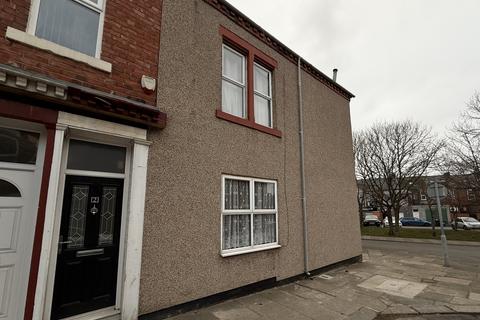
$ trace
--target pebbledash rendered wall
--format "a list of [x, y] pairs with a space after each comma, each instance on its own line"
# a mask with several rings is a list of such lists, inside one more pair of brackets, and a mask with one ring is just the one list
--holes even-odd
[[[159, 70], [158, 101], [159, 108], [169, 115], [169, 125], [162, 131], [150, 131], [149, 138], [153, 143], [150, 150], [148, 168], [148, 179], [140, 294], [140, 313], [145, 314], [231, 289], [274, 277], [280, 280], [303, 273], [303, 230], [300, 171], [297, 66], [269, 47], [204, 1], [198, 0], [163, 0]], [[349, 101], [303, 71], [305, 119], [305, 153], [310, 265], [310, 270], [361, 255], [360, 235], [358, 225], [349, 110]], [[273, 74], [274, 126], [283, 132], [280, 138], [216, 118], [215, 111], [221, 106], [222, 38], [219, 32], [220, 24], [275, 59], [279, 63]], [[273, 179], [278, 181], [278, 238], [282, 248], [224, 258], [220, 257], [221, 185], [222, 174]]]

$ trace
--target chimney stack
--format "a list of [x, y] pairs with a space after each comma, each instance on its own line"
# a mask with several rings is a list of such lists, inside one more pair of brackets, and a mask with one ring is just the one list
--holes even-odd
[[336, 82], [338, 69], [336, 68], [334, 69], [333, 70], [333, 81]]

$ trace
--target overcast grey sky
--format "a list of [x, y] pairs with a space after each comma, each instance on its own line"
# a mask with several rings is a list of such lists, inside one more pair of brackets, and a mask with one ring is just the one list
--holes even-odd
[[357, 96], [351, 102], [352, 125], [355, 130], [369, 125], [376, 120], [405, 119], [409, 118], [432, 126], [435, 131], [442, 133], [459, 114], [475, 91], [480, 91], [480, 0], [299, 0], [295, 1], [279, 0], [227, 0], [233, 5], [290, 48], [329, 76], [334, 66], [339, 69], [338, 82]]

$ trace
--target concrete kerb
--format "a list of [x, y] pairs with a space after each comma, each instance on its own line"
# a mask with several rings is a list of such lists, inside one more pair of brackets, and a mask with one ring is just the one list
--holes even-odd
[[[480, 315], [478, 306], [460, 306], [463, 308], [467, 308], [462, 311], [459, 311], [454, 308], [450, 307], [446, 305], [436, 305], [428, 306], [429, 310], [425, 310], [423, 306], [416, 306], [396, 305], [396, 306], [388, 308], [385, 310], [379, 313], [376, 319], [384, 319], [381, 317], [394, 316], [409, 316], [428, 315], [453, 314], [457, 315], [461, 314], [476, 315]], [[396, 310], [403, 310], [404, 312], [395, 312], [395, 308], [399, 308]], [[407, 312], [405, 312], [407, 309], [411, 309]]]
[[[478, 317], [480, 314], [478, 313], [458, 313], [451, 311], [453, 312], [435, 313], [420, 313], [422, 314], [417, 313], [399, 314], [381, 314], [372, 320], [402, 320], [413, 319], [417, 320], [428, 319], [432, 319], [431, 316], [442, 316], [441, 319], [448, 319], [443, 317], [444, 316], [452, 315], [452, 319], [456, 319], [461, 320], [459, 319], [471, 320], [471, 317]], [[427, 316], [429, 318], [423, 318], [423, 316]], [[467, 316], [469, 318], [463, 318]]]
[[[392, 237], [370, 236], [362, 236], [362, 240], [386, 241], [388, 241], [410, 243], [420, 243], [437, 244], [441, 244], [441, 240], [428, 239], [406, 238]], [[461, 241], [449, 240], [448, 241], [448, 245], [465, 246], [480, 247], [480, 242]]]

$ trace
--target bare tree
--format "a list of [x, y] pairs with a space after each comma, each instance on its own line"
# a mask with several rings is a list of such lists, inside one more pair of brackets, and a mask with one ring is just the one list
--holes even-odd
[[444, 157], [444, 162], [445, 170], [449, 172], [453, 175], [465, 177], [465, 188], [480, 189], [480, 93], [475, 93], [467, 104], [466, 109], [461, 115], [460, 119], [455, 123], [449, 135], [449, 140]]
[[[425, 174], [437, 156], [443, 144], [436, 139], [430, 129], [412, 121], [406, 121], [397, 122], [383, 122], [374, 124], [371, 128], [356, 132], [354, 136], [354, 146], [357, 180], [362, 180], [364, 190], [378, 205], [382, 214], [388, 218], [390, 229], [388, 234], [392, 235], [399, 231], [399, 213], [402, 206], [408, 199], [409, 195], [419, 179]], [[392, 222], [392, 212], [395, 218], [395, 227]]]
[[363, 211], [366, 195], [361, 186], [363, 182], [359, 181], [357, 183], [358, 186], [357, 191], [357, 200], [358, 208], [359, 220], [361, 226], [363, 222]]

